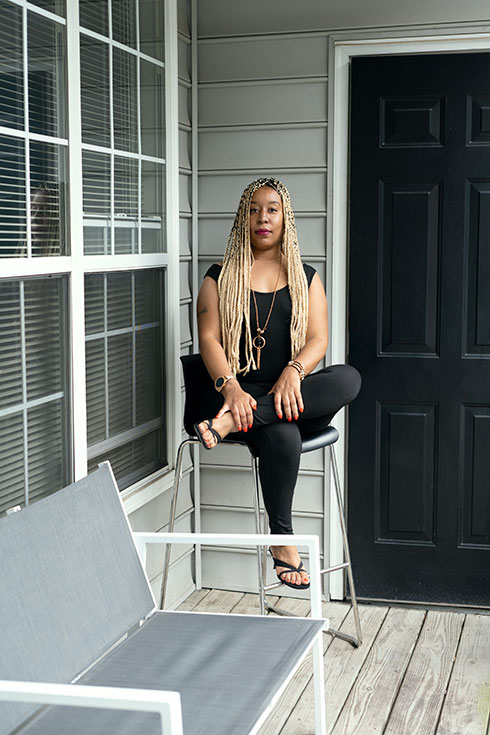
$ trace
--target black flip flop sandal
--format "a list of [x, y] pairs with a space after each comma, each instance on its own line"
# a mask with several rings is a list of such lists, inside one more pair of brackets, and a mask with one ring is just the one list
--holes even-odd
[[282, 567], [286, 567], [286, 569], [280, 573], [276, 573], [278, 578], [280, 582], [293, 589], [308, 589], [310, 586], [310, 582], [303, 584], [295, 584], [282, 579], [282, 575], [288, 573], [292, 572], [296, 572], [300, 573], [304, 568], [303, 562], [302, 561], [298, 567], [294, 567], [293, 565], [275, 558], [276, 557], [272, 557], [274, 564], [274, 569], [278, 566]]
[[[210, 420], [204, 420], [193, 424], [193, 426], [196, 436], [206, 450], [210, 450], [214, 448], [218, 444], [222, 442], [222, 438], [216, 430], [212, 426], [212, 419]], [[204, 433], [209, 430], [217, 441], [216, 445], [209, 447], [206, 443], [204, 439]], [[199, 423], [205, 423], [207, 428], [203, 433], [199, 428]]]

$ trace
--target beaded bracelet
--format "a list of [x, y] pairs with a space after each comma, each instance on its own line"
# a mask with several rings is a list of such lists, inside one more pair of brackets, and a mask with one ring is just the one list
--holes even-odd
[[290, 366], [296, 369], [299, 375], [301, 382], [305, 377], [305, 371], [304, 367], [301, 362], [300, 362], [296, 360], [292, 360], [288, 362], [288, 366]]

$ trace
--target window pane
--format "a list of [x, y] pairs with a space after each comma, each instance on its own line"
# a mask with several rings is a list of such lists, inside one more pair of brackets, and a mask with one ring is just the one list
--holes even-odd
[[22, 13], [21, 9], [4, 1], [0, 0], [0, 16], [2, 20], [0, 27], [0, 125], [20, 129], [24, 128], [23, 63], [22, 44]]
[[107, 0], [80, 0], [79, 14], [81, 26], [108, 37], [108, 4]]
[[65, 138], [65, 57], [64, 28], [58, 24], [34, 13], [28, 12], [28, 32], [29, 128], [31, 132]]
[[87, 339], [87, 363], [86, 367], [89, 451], [91, 466], [107, 458], [112, 462], [120, 487], [125, 487], [137, 479], [166, 464], [164, 425], [163, 302], [163, 270], [144, 270], [135, 272], [87, 275], [85, 280]]
[[49, 11], [62, 17], [66, 17], [65, 0], [29, 0], [32, 4]]
[[62, 146], [34, 141], [30, 141], [31, 206], [31, 240], [33, 256], [63, 255], [67, 254], [66, 245], [66, 202], [67, 194], [66, 190], [67, 168], [66, 160], [67, 150]]
[[81, 87], [82, 135], [83, 143], [95, 144], [110, 147], [110, 94], [109, 71], [109, 46], [105, 44], [86, 37], [82, 35], [80, 39]]
[[131, 328], [133, 323], [133, 295], [132, 291], [133, 281], [133, 274], [126, 272], [118, 273], [108, 274], [106, 279], [107, 299], [107, 328], [110, 330], [116, 330], [122, 328]]
[[164, 60], [164, 4], [159, 0], [139, 0], [140, 41], [140, 51], [147, 55], [162, 61]]
[[162, 252], [165, 248], [165, 218], [164, 214], [165, 196], [165, 167], [161, 164], [146, 161], [142, 161], [142, 174], [141, 178], [142, 192], [141, 214], [142, 240], [142, 253]]
[[140, 68], [141, 87], [140, 91], [141, 99], [141, 145], [143, 154], [159, 158], [165, 158], [164, 100], [164, 69], [142, 60]]
[[103, 332], [105, 320], [104, 315], [104, 300], [105, 278], [103, 274], [95, 274], [85, 280], [85, 330], [86, 334], [93, 334], [99, 332]]
[[33, 502], [65, 486], [69, 481], [65, 466], [69, 448], [65, 435], [64, 406], [64, 400], [60, 399], [31, 409], [27, 413], [28, 462], [29, 482], [29, 502]]
[[96, 470], [99, 464], [104, 461], [110, 461], [118, 486], [122, 491], [133, 483], [159, 469], [167, 462], [160, 459], [166, 456], [165, 443], [165, 429], [151, 432], [133, 441], [127, 443], [109, 452], [104, 453], [88, 461], [88, 472]]
[[2, 448], [2, 458], [0, 462], [0, 514], [17, 505], [24, 505], [25, 497], [24, 450], [24, 423], [22, 414], [14, 414], [12, 415], [0, 416], [0, 444]]
[[106, 425], [107, 408], [106, 399], [107, 392], [105, 374], [105, 349], [104, 340], [98, 341], [88, 341], [86, 345], [86, 379], [87, 401], [87, 424], [88, 436], [87, 440], [89, 446], [104, 439], [108, 436], [108, 429]]
[[0, 381], [0, 411], [18, 403], [22, 401], [22, 348], [20, 314], [20, 294], [18, 282], [4, 282], [0, 287], [0, 332], [1, 358]]
[[[58, 287], [52, 288], [56, 281], [45, 279], [33, 279], [25, 282], [24, 289], [25, 347], [26, 359], [27, 400], [39, 399], [47, 394], [56, 394], [63, 382], [63, 373], [65, 369], [63, 361], [63, 334], [58, 323], [63, 310], [62, 294]], [[40, 305], [42, 305], [43, 313], [39, 314]]]
[[82, 156], [83, 182], [84, 247], [85, 254], [109, 254], [111, 250], [111, 235], [110, 228], [111, 206], [111, 160], [109, 155], [87, 151], [83, 151]]
[[114, 156], [114, 203], [115, 225], [115, 250], [117, 254], [138, 252], [138, 160]]
[[25, 161], [25, 144], [21, 140], [0, 135], [0, 257], [12, 257], [22, 255], [27, 255], [26, 208]]
[[109, 381], [108, 392], [109, 414], [109, 436], [117, 435], [133, 427], [133, 367], [132, 363], [133, 347], [131, 334], [125, 334], [108, 337], [108, 363]]
[[136, 48], [136, 17], [135, 0], [112, 0], [112, 27], [113, 39], [121, 43]]
[[115, 149], [137, 152], [138, 148], [137, 92], [136, 79], [136, 68], [137, 60], [135, 56], [117, 48], [113, 48], [113, 104], [114, 126], [114, 145]]
[[68, 370], [67, 347], [67, 320], [68, 308], [66, 282], [63, 277], [30, 278], [20, 281], [0, 281], [0, 352], [2, 356], [2, 368], [0, 372], [0, 443], [2, 450], [0, 465], [0, 512], [24, 501], [26, 493], [29, 502], [59, 489], [69, 482], [70, 441], [68, 435], [68, 421], [67, 378]]

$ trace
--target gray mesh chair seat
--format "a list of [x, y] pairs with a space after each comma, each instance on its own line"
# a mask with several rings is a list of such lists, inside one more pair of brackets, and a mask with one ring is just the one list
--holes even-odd
[[[338, 510], [344, 553], [344, 561], [334, 566], [322, 569], [321, 575], [343, 570], [347, 578], [353, 609], [356, 632], [355, 637], [330, 628], [327, 632], [343, 639], [358, 647], [362, 641], [360, 620], [353, 576], [342, 497], [334, 446], [339, 437], [337, 429], [329, 425], [326, 429], [302, 436], [302, 454], [329, 446], [334, 483], [335, 495]], [[174, 528], [178, 494], [182, 471], [182, 463], [184, 450], [187, 446], [201, 443], [194, 437], [192, 406], [198, 405], [200, 391], [214, 387], [200, 354], [181, 357], [185, 387], [184, 427], [191, 438], [182, 440], [177, 453], [176, 472], [170, 511], [169, 531], [173, 532]], [[279, 581], [267, 586], [265, 582], [266, 549], [257, 547], [258, 584], [261, 614], [269, 610], [281, 615], [291, 615], [282, 609], [267, 602], [267, 593], [282, 586]], [[225, 438], [223, 443], [245, 446], [250, 451], [253, 479], [253, 503], [255, 518], [256, 532], [260, 533], [260, 518], [261, 508], [260, 485], [258, 469], [258, 453], [254, 447], [245, 441], [239, 441], [234, 434], [231, 439]], [[170, 558], [170, 547], [166, 548], [161, 592], [160, 607], [164, 607], [168, 578]], [[264, 511], [264, 530], [266, 525], [267, 519]]]
[[[264, 710], [273, 697], [277, 687], [277, 679], [270, 677], [271, 669], [281, 673], [285, 681], [292, 662], [299, 663], [306, 647], [321, 627], [321, 621], [313, 621], [310, 629], [292, 619], [277, 628], [276, 621], [249, 616], [244, 626], [244, 616], [212, 615], [189, 613], [156, 612], [124, 645], [117, 648], [77, 682], [78, 685], [95, 685], [180, 691], [185, 735], [240, 735], [251, 731], [259, 713]], [[161, 735], [158, 716], [152, 713], [131, 713], [87, 709], [75, 711], [69, 707], [50, 707], [31, 724], [21, 730], [22, 735]]]

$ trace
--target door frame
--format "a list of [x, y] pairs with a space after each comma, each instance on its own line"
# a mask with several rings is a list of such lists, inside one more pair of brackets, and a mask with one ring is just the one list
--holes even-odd
[[[438, 53], [453, 53], [469, 51], [490, 51], [490, 35], [487, 24], [481, 24], [482, 32], [455, 32], [454, 28], [449, 31], [447, 27], [431, 28], [430, 34], [416, 35], [420, 30], [407, 29], [405, 37], [399, 28], [380, 31], [341, 33], [329, 35], [328, 64], [328, 145], [327, 218], [327, 249], [330, 275], [328, 282], [331, 310], [334, 315], [331, 325], [331, 364], [345, 363], [347, 359], [348, 331], [348, 279], [349, 120], [350, 66], [351, 59], [356, 56], [407, 55]], [[340, 483], [344, 493], [344, 503], [347, 504], [347, 443], [345, 411], [341, 411], [332, 423], [340, 430], [338, 446]], [[342, 543], [333, 493], [330, 493], [330, 528], [327, 536], [330, 540], [329, 556], [331, 564], [335, 564], [342, 559]], [[332, 575], [330, 581], [330, 595], [332, 599], [344, 599], [343, 582], [339, 575]]]

